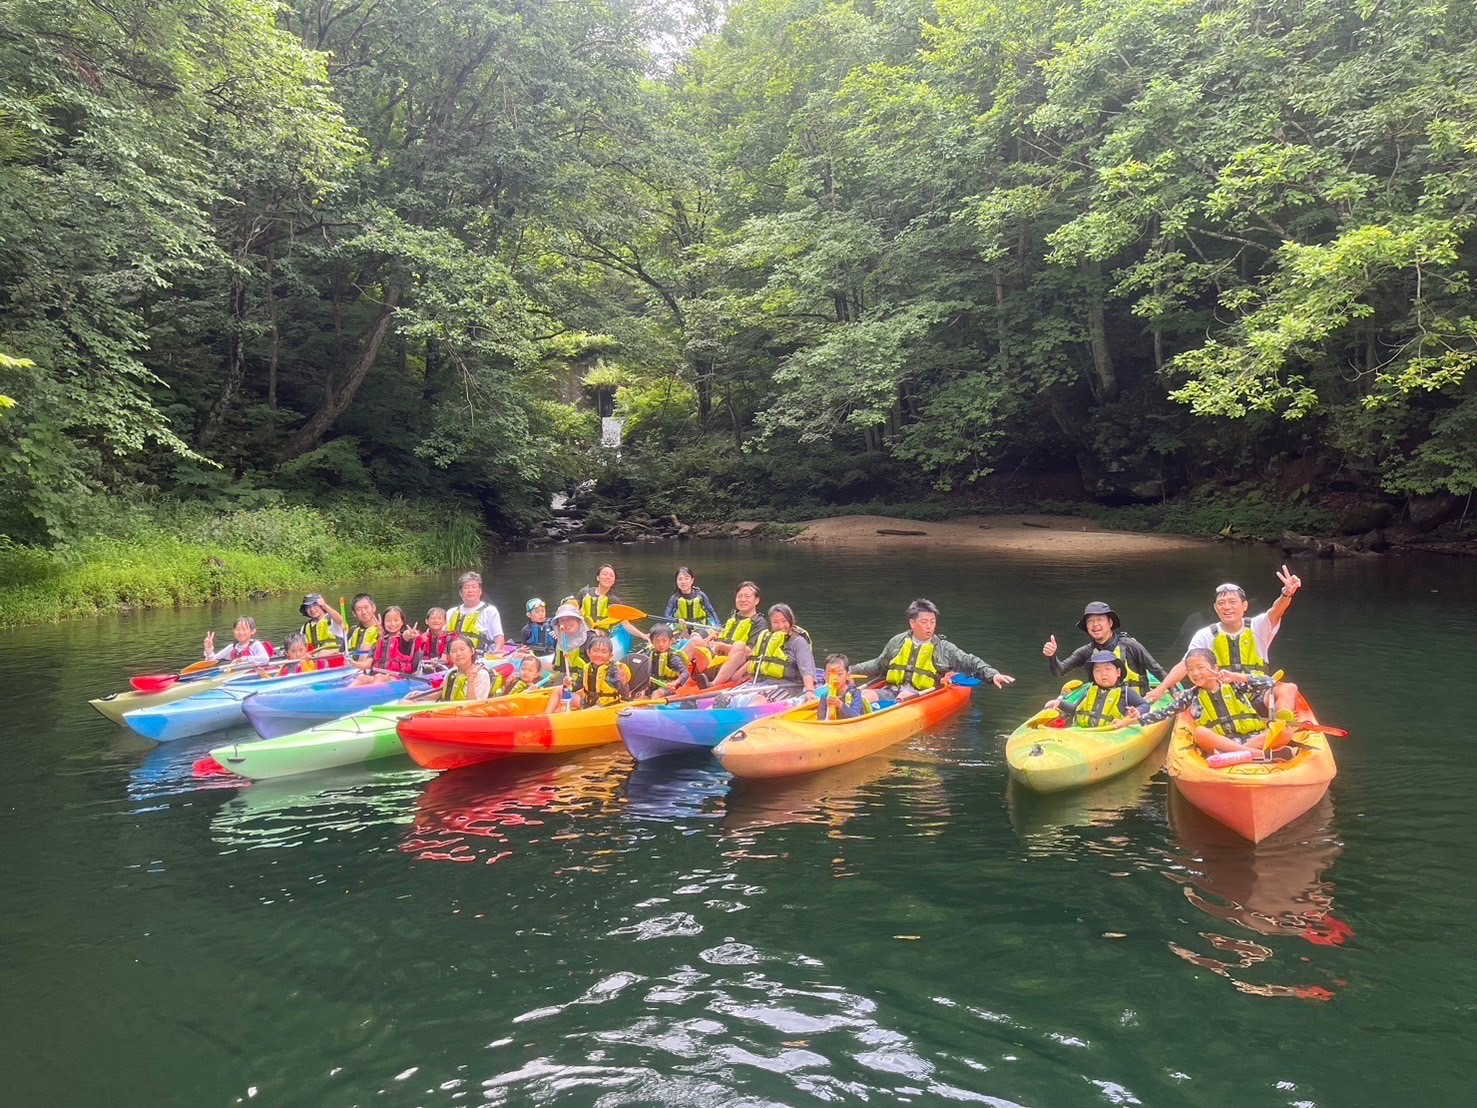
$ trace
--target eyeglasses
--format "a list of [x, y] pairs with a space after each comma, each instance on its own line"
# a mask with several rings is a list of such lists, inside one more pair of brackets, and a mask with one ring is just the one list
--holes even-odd
[[1233, 583], [1226, 583], [1218, 586], [1216, 590], [1216, 596], [1218, 597], [1226, 593], [1235, 592], [1240, 598], [1245, 599], [1246, 595], [1243, 589], [1239, 586]]

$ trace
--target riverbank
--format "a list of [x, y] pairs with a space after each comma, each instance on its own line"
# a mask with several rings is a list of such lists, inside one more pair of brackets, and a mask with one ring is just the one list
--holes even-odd
[[1012, 514], [983, 516], [974, 515], [946, 521], [926, 522], [873, 515], [832, 517], [804, 522], [793, 538], [794, 542], [833, 546], [880, 546], [925, 549], [969, 549], [984, 552], [1064, 558], [1127, 557], [1202, 548], [1208, 541], [1186, 536], [1105, 530], [1099, 522], [1088, 518], [1054, 515]]
[[99, 502], [91, 533], [66, 546], [49, 549], [0, 544], [0, 627], [53, 622], [113, 611], [257, 598], [270, 594], [358, 588], [358, 582], [377, 577], [409, 576], [477, 564], [485, 537], [480, 519], [468, 510], [450, 505], [347, 496], [321, 505], [276, 505], [231, 511], [200, 502], [161, 500], [145, 505], [109, 506]]

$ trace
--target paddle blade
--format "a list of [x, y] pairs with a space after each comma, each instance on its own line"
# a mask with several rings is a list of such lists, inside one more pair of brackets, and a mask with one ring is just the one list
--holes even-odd
[[128, 681], [134, 690], [143, 693], [154, 693], [164, 691], [179, 681], [181, 675], [175, 674], [157, 674], [155, 675], [142, 675], [131, 677]]
[[609, 620], [617, 622], [630, 622], [649, 618], [647, 613], [636, 607], [625, 604], [611, 604], [608, 609]]
[[229, 775], [233, 773], [209, 754], [192, 762], [192, 771], [195, 776], [199, 777], [223, 775]]
[[184, 667], [180, 672], [180, 676], [186, 676], [203, 672], [216, 668], [220, 664], [216, 661], [207, 659], [194, 662]]
[[982, 683], [980, 678], [957, 674], [949, 678], [950, 683], [963, 687], [969, 688], [978, 687]]

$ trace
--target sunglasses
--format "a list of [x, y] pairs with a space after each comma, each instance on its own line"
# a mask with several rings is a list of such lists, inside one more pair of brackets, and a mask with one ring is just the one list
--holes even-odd
[[1235, 592], [1240, 598], [1245, 599], [1246, 595], [1243, 589], [1239, 586], [1233, 583], [1225, 583], [1217, 587], [1216, 592], [1216, 596], [1218, 597], [1226, 593]]

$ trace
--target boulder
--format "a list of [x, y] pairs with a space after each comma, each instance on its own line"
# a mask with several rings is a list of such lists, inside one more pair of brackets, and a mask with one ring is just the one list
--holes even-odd
[[1430, 532], [1449, 520], [1459, 512], [1462, 506], [1462, 500], [1448, 492], [1428, 495], [1411, 497], [1408, 503], [1408, 514], [1412, 525], [1420, 532]]
[[1396, 514], [1396, 508], [1387, 502], [1376, 500], [1360, 500], [1346, 505], [1337, 515], [1336, 528], [1339, 533], [1348, 535], [1363, 534], [1385, 527], [1393, 520]]

